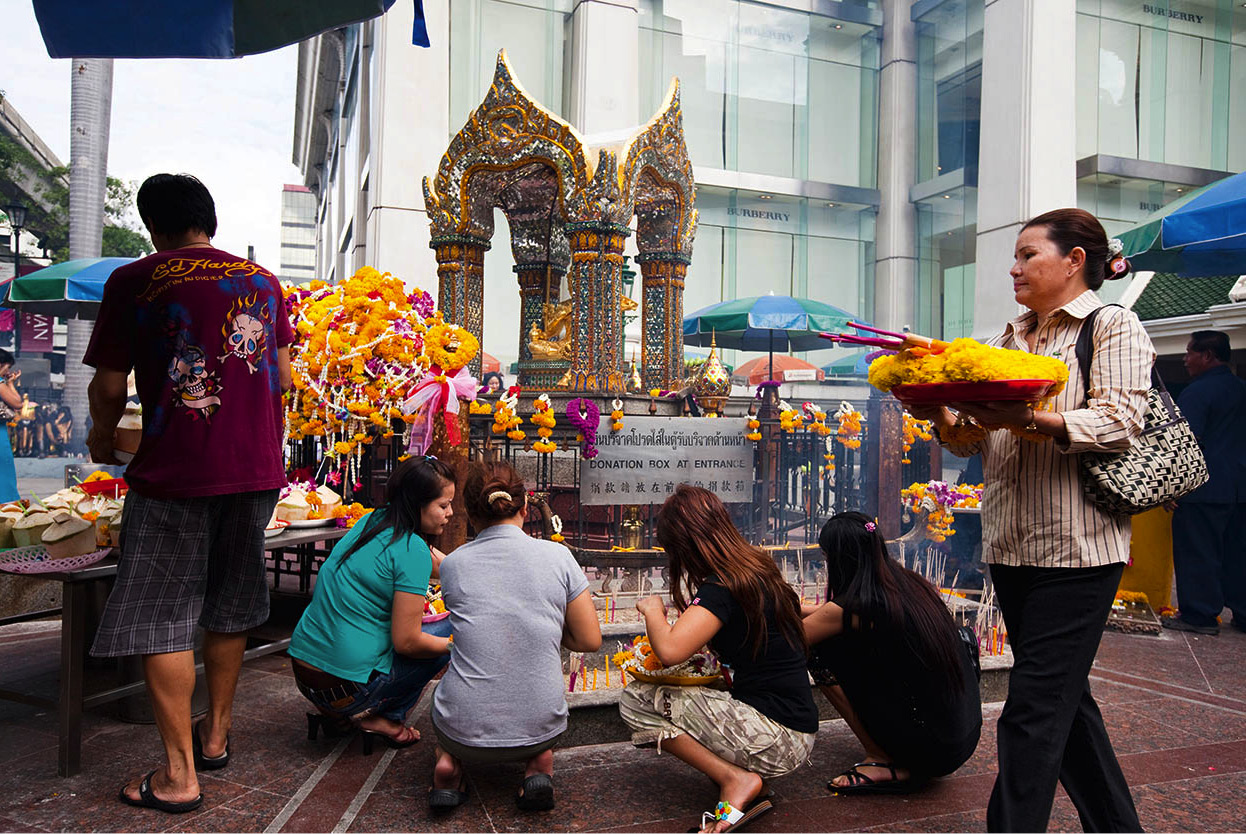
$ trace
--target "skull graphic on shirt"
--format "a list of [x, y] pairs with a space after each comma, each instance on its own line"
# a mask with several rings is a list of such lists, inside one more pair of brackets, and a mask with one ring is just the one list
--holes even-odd
[[266, 334], [269, 321], [268, 307], [258, 297], [258, 292], [246, 297], [236, 299], [222, 329], [225, 353], [219, 357], [221, 361], [234, 357], [244, 360], [252, 374], [257, 371], [265, 349], [267, 340]]

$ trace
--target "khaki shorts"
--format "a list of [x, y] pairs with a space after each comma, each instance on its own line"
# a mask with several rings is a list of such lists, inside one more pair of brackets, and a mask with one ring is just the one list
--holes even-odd
[[726, 761], [766, 778], [781, 776], [794, 771], [807, 762], [817, 734], [799, 732], [774, 721], [746, 703], [733, 699], [728, 692], [704, 687], [663, 686], [632, 681], [624, 690], [620, 699], [620, 715], [633, 731], [632, 741], [636, 746], [656, 742], [660, 753], [662, 740], [686, 734]]

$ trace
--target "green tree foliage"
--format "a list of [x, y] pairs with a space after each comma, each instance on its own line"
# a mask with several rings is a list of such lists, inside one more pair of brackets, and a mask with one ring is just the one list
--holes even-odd
[[[17, 188], [12, 184], [21, 181], [28, 183], [26, 187], [36, 191], [49, 208], [46, 212], [41, 206], [32, 206], [25, 233], [36, 236], [47, 248], [54, 263], [69, 259], [69, 172], [67, 167], [44, 169], [30, 152], [8, 137], [0, 136], [0, 192], [13, 194]], [[152, 252], [153, 248], [133, 210], [136, 184], [108, 176], [105, 200], [105, 222], [102, 234], [101, 254], [106, 257], [139, 257]]]

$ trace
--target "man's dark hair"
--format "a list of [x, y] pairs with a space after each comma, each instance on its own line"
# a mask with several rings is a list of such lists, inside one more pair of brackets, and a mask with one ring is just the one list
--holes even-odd
[[1222, 362], [1228, 362], [1231, 357], [1231, 349], [1228, 335], [1224, 332], [1211, 330], [1201, 330], [1192, 333], [1190, 341], [1190, 349], [1195, 352], [1211, 352], [1216, 359]]
[[198, 178], [187, 174], [156, 174], [146, 179], [139, 189], [137, 195], [137, 206], [141, 218], [151, 231], [169, 237], [176, 237], [197, 229], [210, 237], [216, 235], [217, 219], [213, 200], [208, 190]]

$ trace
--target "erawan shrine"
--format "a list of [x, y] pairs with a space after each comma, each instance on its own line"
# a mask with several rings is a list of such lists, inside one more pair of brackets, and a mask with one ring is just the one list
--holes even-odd
[[[504, 534], [517, 563], [531, 551], [575, 593], [554, 600], [564, 634], [547, 665], [566, 707], [558, 748], [596, 751], [610, 768], [645, 746], [711, 776], [717, 764], [768, 780], [741, 801], [719, 796], [694, 831], [732, 831], [780, 804], [789, 774], [830, 760], [812, 737], [843, 717], [835, 742], [854, 752], [819, 782], [818, 798], [927, 791], [952, 807], [947, 779], [981, 777], [1007, 754], [1005, 699], [1034, 684], [1018, 629], [1040, 618], [1054, 632], [1085, 613], [1031, 601], [1023, 619], [1008, 605], [1032, 590], [1020, 580], [999, 581], [984, 560], [984, 527], [1014, 523], [1017, 539], [1068, 536], [1119, 546], [1121, 567], [1098, 587], [1110, 632], [1160, 644], [1174, 604], [1170, 502], [1113, 492], [1115, 521], [1097, 525], [1028, 492], [1039, 457], [1068, 480], [1058, 488], [1082, 496], [1086, 478], [1145, 490], [1189, 464], [1188, 493], [1208, 478], [1192, 435], [1162, 446], [1182, 425], [1168, 391], [1137, 376], [1150, 456], [1130, 469], [1098, 446], [1064, 469], [1065, 453], [1091, 447], [1076, 419], [1058, 417], [1095, 399], [1092, 356], [1121, 350], [1128, 333], [1092, 353], [1096, 322], [1058, 334], [1070, 348], [1063, 358], [1040, 349], [885, 330], [825, 302], [770, 294], [685, 310], [685, 289], [697, 251], [697, 191], [677, 77], [644, 125], [590, 139], [527, 92], [502, 50], [486, 93], [421, 182], [437, 286], [415, 286], [400, 264], [373, 263], [338, 281], [281, 282], [290, 332], [290, 385], [282, 394], [282, 459], [288, 478], [263, 533], [271, 617], [248, 637], [244, 660], [271, 664], [240, 681], [281, 706], [281, 716], [239, 717], [232, 729], [240, 741], [261, 722], [297, 730], [298, 778], [253, 787], [278, 807], [252, 827], [271, 831], [348, 830], [401, 749], [423, 738], [434, 752], [417, 784], [385, 788], [434, 819], [477, 797], [473, 745], [453, 736], [458, 718], [440, 699], [471, 691], [469, 714], [488, 717], [487, 673], [473, 678], [452, 665], [473, 646], [455, 607], [473, 578], [455, 574], [456, 562]], [[0, 570], [62, 583], [60, 608], [3, 620], [7, 628], [55, 613], [63, 619], [57, 700], [0, 689], [0, 696], [56, 714], [45, 740], [59, 777], [85, 779], [99, 724], [90, 711], [107, 705], [129, 723], [160, 722], [144, 693], [142, 652], [91, 659], [87, 646], [107, 631], [106, 592], [122, 579], [142, 490], [115, 465], [75, 467], [74, 485], [0, 506]], [[383, 651], [427, 662], [434, 642], [440, 659], [410, 701], [341, 708], [380, 678], [400, 677], [398, 661], [349, 677], [343, 668], [314, 663], [309, 643], [348, 645], [358, 634], [333, 634], [327, 610], [361, 622], [380, 599]], [[848, 698], [871, 684], [827, 659], [830, 640], [876, 633], [900, 621], [949, 638], [920, 647], [900, 634], [884, 658], [863, 649], [850, 658], [895, 672], [951, 667], [946, 687], [877, 690], [878, 713]], [[350, 571], [387, 552], [367, 531], [378, 518], [411, 538], [430, 565], [414, 636], [400, 637], [400, 600], [420, 593], [397, 584], [363, 604], [349, 595], [368, 584]], [[277, 293], [273, 306], [250, 295], [232, 307], [221, 333], [225, 360], [256, 374], [271, 332], [285, 333]], [[805, 717], [732, 714], [746, 694], [784, 676], [783, 666], [749, 666], [794, 633], [796, 689], [814, 700]], [[223, 399], [210, 350], [181, 343], [168, 372], [182, 407], [209, 421]], [[204, 794], [238, 787], [218, 771], [249, 745], [210, 756], [199, 728], [216, 721], [202, 679], [194, 695], [193, 753]], [[521, 790], [505, 794], [521, 811], [554, 809], [548, 746], [522, 744], [523, 758], [480, 760], [526, 763]], [[486, 252], [509, 247], [517, 329], [485, 318]], [[1189, 726], [1181, 768], [1246, 767], [1242, 741], [1232, 748]], [[1133, 699], [1141, 677], [1094, 666], [1089, 679], [1158, 727], [1158, 697]], [[150, 420], [131, 389], [110, 448], [124, 465], [140, 453]], [[435, 472], [443, 497], [422, 504], [409, 531], [396, 524], [404, 471]], [[830, 367], [786, 374], [775, 365], [832, 345], [853, 351], [854, 380], [830, 379]], [[932, 730], [933, 715], [956, 725], [964, 750], [939, 736], [951, 761], [884, 756]], [[1069, 784], [1055, 805], [1060, 824], [1136, 831], [1132, 804], [1109, 823], [1090, 822]], [[153, 773], [118, 798], [127, 805], [182, 814], [200, 806], [161, 798]], [[487, 385], [485, 339], [515, 346], [510, 384]], [[673, 514], [690, 492], [722, 514], [716, 536]], [[298, 810], [321, 782], [355, 798], [323, 818]], [[1121, 772], [1110, 746], [1093, 764], [1113, 786], [1157, 764], [1132, 758]], [[365, 754], [383, 744], [383, 764], [347, 774], [339, 759], [354, 743]], [[1104, 722], [1084, 680], [1054, 701], [1081, 701], [1077, 721]], [[873, 824], [863, 813], [834, 828], [811, 815], [766, 823], [832, 831]], [[215, 629], [199, 622], [194, 672], [210, 667]], [[1195, 702], [1241, 722], [1242, 702], [1203, 692]], [[523, 487], [479, 490], [480, 472], [510, 471]], [[544, 830], [537, 824], [477, 816], [459, 826]], [[671, 645], [711, 619], [713, 628], [682, 656]], [[1104, 272], [1128, 272], [1118, 239], [1111, 241]], [[754, 561], [716, 568], [705, 554], [731, 551]], [[1023, 501], [1005, 521], [992, 520], [991, 501]], [[887, 709], [903, 717], [904, 731], [870, 723]], [[479, 524], [491, 506], [515, 502], [493, 527]], [[771, 597], [733, 596], [751, 576]], [[1173, 682], [1162, 693], [1185, 705], [1193, 690]], [[745, 751], [760, 735], [797, 741]], [[733, 728], [719, 748], [694, 736]], [[1000, 575], [1039, 569], [1019, 555]], [[1013, 467], [992, 485], [991, 455]], [[994, 830], [1025, 830], [1026, 824], [988, 817]], [[434, 532], [424, 528], [429, 506], [443, 515]], [[614, 815], [583, 828], [640, 822]], [[1119, 311], [1102, 313], [1098, 327], [1119, 326]], [[489, 589], [498, 599], [516, 591], [499, 580]], [[513, 700], [541, 699], [536, 682]], [[739, 351], [764, 357], [731, 368]], [[579, 633], [595, 616], [599, 640]], [[967, 815], [947, 825], [980, 825]]]

